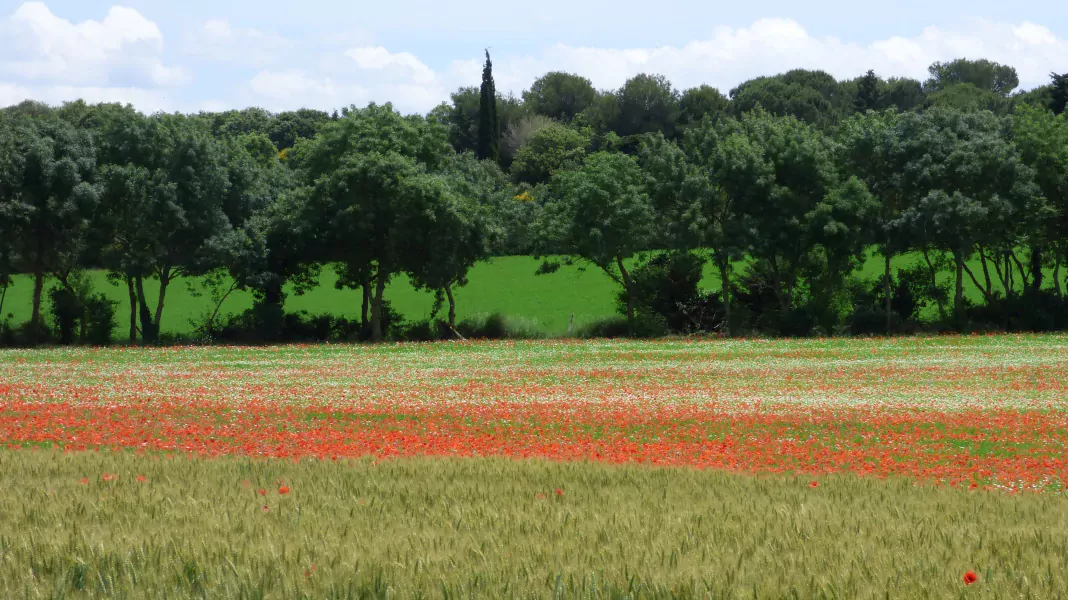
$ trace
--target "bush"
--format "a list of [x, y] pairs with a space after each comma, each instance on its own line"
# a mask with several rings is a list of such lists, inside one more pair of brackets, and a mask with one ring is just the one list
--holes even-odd
[[459, 334], [468, 339], [537, 339], [545, 336], [535, 322], [520, 318], [508, 318], [499, 313], [492, 313], [487, 315], [478, 315], [464, 319], [456, 324], [456, 329]]
[[592, 338], [615, 338], [628, 337], [630, 333], [629, 323], [625, 317], [616, 316], [602, 319], [580, 326], [575, 333], [576, 337], [585, 339]]
[[116, 315], [118, 302], [108, 299], [102, 292], [90, 296], [85, 302], [84, 313], [86, 321], [85, 336], [81, 342], [97, 346], [104, 346], [112, 343], [112, 335], [117, 322]]
[[999, 330], [1015, 332], [1041, 332], [1060, 331], [1068, 329], [1068, 300], [1049, 290], [1029, 290], [1021, 294], [1015, 294], [1007, 298], [999, 297], [983, 305], [969, 306], [967, 310], [967, 317], [972, 327], [987, 330]]
[[[693, 312], [707, 308], [707, 298], [699, 289], [706, 260], [703, 256], [690, 252], [669, 252], [655, 254], [638, 264], [631, 274], [638, 314], [635, 325], [635, 334], [644, 337], [662, 335], [671, 332], [690, 332], [701, 330], [708, 325], [695, 317]], [[617, 310], [622, 316], [627, 314], [628, 295], [622, 291], [617, 294]]]
[[101, 346], [111, 344], [113, 330], [116, 325], [116, 312], [118, 303], [108, 299], [103, 293], [89, 294], [88, 278], [79, 278], [77, 287], [73, 288], [57, 285], [50, 290], [51, 310], [56, 337], [59, 343], [69, 345], [76, 342]]

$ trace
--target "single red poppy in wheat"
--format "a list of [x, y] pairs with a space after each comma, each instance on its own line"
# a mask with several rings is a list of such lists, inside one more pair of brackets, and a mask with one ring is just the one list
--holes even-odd
[[966, 585], [969, 585], [977, 581], [978, 578], [975, 572], [969, 570], [963, 575], [963, 580]]
[[555, 491], [555, 493], [557, 497], [562, 497], [564, 494], [562, 489], [560, 488], [556, 488]]
[[259, 495], [264, 496], [266, 495], [266, 490], [261, 488], [262, 489], [258, 489], [257, 492]]
[[283, 485], [278, 488], [278, 493], [284, 495], [289, 493], [290, 489], [287, 485]]
[[811, 481], [809, 485], [810, 487], [814, 488], [818, 487], [818, 482], [816, 481]]
[[147, 477], [143, 475], [137, 475], [136, 480], [137, 482], [141, 482], [142, 483], [147, 481]]

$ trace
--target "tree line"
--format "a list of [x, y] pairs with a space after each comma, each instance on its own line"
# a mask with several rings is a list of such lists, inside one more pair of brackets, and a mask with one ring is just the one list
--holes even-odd
[[[403, 325], [385, 297], [388, 281], [402, 274], [436, 296], [435, 311], [447, 311], [439, 323], [424, 323], [424, 337], [457, 335], [455, 292], [475, 264], [504, 254], [546, 257], [539, 272], [548, 276], [562, 264], [583, 263], [599, 269], [618, 284], [621, 321], [613, 326], [633, 336], [679, 331], [764, 332], [779, 334], [900, 332], [921, 327], [1039, 329], [1068, 328], [1062, 269], [1068, 261], [1068, 75], [1053, 74], [1049, 85], [1019, 93], [1016, 69], [989, 61], [960, 59], [931, 65], [929, 80], [881, 79], [874, 72], [843, 82], [821, 71], [800, 70], [749, 80], [724, 95], [708, 85], [678, 92], [664, 76], [638, 74], [617, 90], [597, 90], [582, 76], [556, 72], [541, 77], [518, 98], [497, 93], [488, 52], [480, 88], [462, 88], [426, 115], [401, 115], [388, 104], [326, 112], [307, 110], [275, 114], [260, 109], [198, 114], [142, 114], [129, 106], [72, 102], [56, 108], [29, 101], [0, 111], [0, 336], [9, 343], [108, 343], [120, 309], [92, 286], [87, 270], [102, 269], [128, 292], [129, 341], [159, 343], [168, 291], [176, 280], [198, 279], [215, 302], [201, 329], [208, 336], [265, 342], [299, 338], [300, 318], [283, 309], [287, 294], [301, 294], [317, 285], [321, 269], [330, 264], [361, 310], [359, 323], [336, 318], [325, 336], [387, 340]], [[23, 325], [3, 317], [6, 292], [17, 274], [29, 274], [33, 286], [31, 318]], [[255, 307], [226, 320], [219, 309], [234, 289], [253, 292]], [[706, 263], [718, 274], [721, 289], [708, 293], [699, 287]], [[868, 256], [882, 257], [881, 274], [873, 280], [858, 275]], [[963, 293], [969, 282], [983, 299], [975, 304]], [[149, 301], [144, 282], [158, 281], [158, 294]], [[912, 262], [895, 269], [897, 256]]]

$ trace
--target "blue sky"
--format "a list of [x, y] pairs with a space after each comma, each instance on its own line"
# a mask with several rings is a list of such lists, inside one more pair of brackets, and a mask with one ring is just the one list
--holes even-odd
[[462, 4], [425, 0], [364, 1], [186, 0], [180, 1], [1, 0], [0, 9], [0, 106], [30, 97], [52, 103], [75, 99], [130, 102], [143, 110], [192, 111], [259, 105], [276, 111], [307, 106], [324, 109], [392, 100], [401, 110], [426, 112], [459, 86], [478, 84], [483, 47], [491, 48], [499, 90], [518, 93], [547, 70], [567, 70], [589, 77], [598, 88], [614, 88], [638, 72], [664, 73], [680, 88], [708, 83], [725, 90], [748, 78], [799, 67], [824, 69], [843, 79], [873, 68], [882, 75], [923, 78], [927, 64], [960, 56], [988, 58], [1017, 66], [1023, 88], [1045, 83], [1049, 71], [1068, 72], [1068, 3], [896, 1], [893, 10], [858, 12], [856, 1], [722, 3], [678, 0], [600, 2], [549, 0], [524, 5], [470, 0]]

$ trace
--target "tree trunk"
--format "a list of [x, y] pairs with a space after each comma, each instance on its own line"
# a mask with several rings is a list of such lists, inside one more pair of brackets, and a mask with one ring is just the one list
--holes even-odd
[[88, 308], [84, 302], [81, 302], [83, 311], [82, 313], [82, 317], [80, 320], [79, 343], [85, 344], [87, 332]]
[[985, 301], [989, 304], [994, 300], [993, 291], [984, 289], [966, 262], [963, 266], [965, 272], [973, 282], [976, 287], [984, 296]]
[[[980, 246], [979, 251], [980, 259], [986, 286], [984, 294], [988, 299], [993, 295], [993, 287], [986, 256], [984, 248]], [[995, 268], [997, 264], [995, 260]], [[978, 282], [976, 282], [978, 288]], [[1000, 278], [1000, 271], [999, 276]]]
[[6, 321], [5, 317], [3, 313], [3, 306], [5, 301], [8, 288], [10, 284], [4, 284], [0, 292], [0, 333], [3, 332]]
[[1030, 260], [1030, 268], [1032, 273], [1031, 278], [1031, 287], [1032, 291], [1036, 292], [1040, 291], [1044, 282], [1044, 275], [1042, 266], [1043, 254], [1043, 247], [1037, 246], [1032, 248]]
[[443, 288], [449, 303], [448, 322], [449, 326], [454, 329], [456, 324], [456, 307], [453, 293], [451, 289], [451, 285], [447, 285]]
[[383, 298], [386, 279], [386, 275], [380, 267], [375, 282], [375, 293], [371, 303], [371, 321], [370, 319], [372, 341], [376, 343], [383, 341], [384, 335], [382, 323], [383, 311]]
[[937, 292], [937, 273], [930, 259], [928, 250], [924, 249], [923, 252], [923, 256], [928, 267], [930, 278], [930, 289], [933, 296], [935, 296], [936, 302], [939, 310], [940, 318], [944, 323], [947, 317], [944, 305], [940, 295]]
[[34, 282], [33, 301], [31, 321], [34, 330], [33, 334], [36, 339], [38, 331], [42, 328], [41, 312], [41, 308], [44, 278], [44, 274], [43, 267], [40, 262], [36, 262], [34, 269]]
[[964, 318], [964, 301], [963, 290], [964, 262], [963, 253], [960, 250], [954, 251], [955, 273], [954, 315], [957, 327], [963, 330]]
[[[1018, 273], [1022, 284], [1022, 289], [1025, 291], [1031, 288], [1032, 282], [1031, 276], [1032, 274], [1030, 268], [1024, 266], [1013, 250], [1007, 251], [1007, 261], [1009, 257], [1016, 266], [1016, 273]], [[1015, 285], [1013, 280], [1013, 289], [1015, 289]]]
[[627, 271], [621, 258], [617, 258], [617, 265], [619, 269], [627, 297], [627, 311], [628, 327], [630, 336], [634, 338], [636, 326], [636, 305], [633, 287], [628, 271]]
[[143, 344], [153, 343], [157, 341], [157, 332], [152, 320], [152, 316], [147, 304], [143, 284], [143, 278], [139, 274], [135, 279], [136, 292], [137, 292]]
[[1010, 253], [1006, 251], [1004, 258], [1006, 266], [1006, 275], [1005, 290], [1006, 298], [1011, 298], [1014, 292], [1013, 268], [1010, 259]]
[[884, 291], [885, 301], [886, 327], [887, 335], [892, 334], [893, 330], [892, 307], [892, 291], [891, 254], [884, 246]]
[[130, 306], [129, 323], [129, 338], [131, 343], [136, 343], [137, 339], [137, 295], [134, 286], [133, 278], [127, 274], [126, 280], [128, 288]]
[[725, 335], [731, 338], [731, 287], [727, 259], [718, 252], [716, 252], [716, 261], [720, 272], [722, 292], [721, 292], [725, 317]]
[[780, 306], [780, 318], [784, 318], [788, 314], [792, 303], [792, 299], [788, 299], [783, 289], [780, 272], [777, 265], [777, 261], [773, 258], [770, 262], [772, 268], [773, 280], [773, 289]]
[[170, 282], [170, 275], [167, 269], [160, 274], [160, 285], [158, 298], [155, 313], [154, 323], [157, 340], [161, 332], [161, 322], [167, 288]]
[[362, 284], [362, 302], [361, 325], [361, 329], [364, 333], [367, 331], [369, 323], [369, 312], [372, 294], [372, 289], [370, 277], [364, 277]]
[[1053, 272], [1053, 276], [1055, 291], [1058, 297], [1062, 297], [1063, 295], [1060, 278], [1061, 258], [1059, 254], [1055, 258], [1055, 264]]
[[221, 310], [221, 307], [225, 301], [232, 293], [236, 288], [237, 283], [235, 280], [226, 292], [217, 302], [208, 323], [209, 330], [208, 335], [214, 335], [215, 331], [215, 323]]

